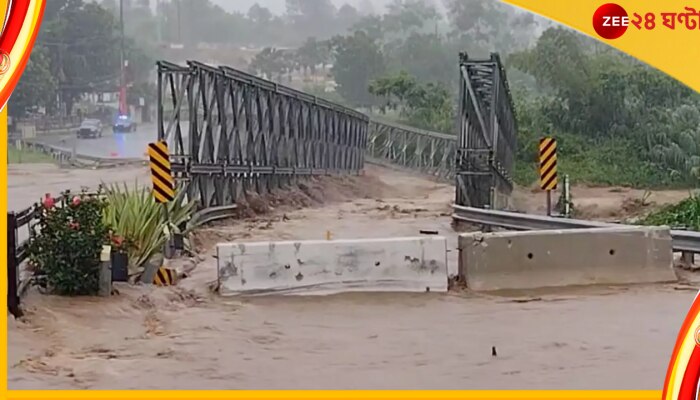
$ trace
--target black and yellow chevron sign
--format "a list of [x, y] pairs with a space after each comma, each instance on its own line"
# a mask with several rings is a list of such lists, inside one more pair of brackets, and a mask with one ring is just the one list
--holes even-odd
[[176, 271], [173, 269], [162, 267], [158, 269], [158, 270], [154, 278], [154, 284], [158, 286], [170, 286], [175, 284], [177, 276], [176, 275]]
[[540, 178], [540, 185], [542, 189], [547, 191], [556, 190], [558, 181], [557, 174], [557, 157], [556, 150], [557, 146], [555, 138], [545, 137], [540, 140], [539, 146]]
[[163, 141], [148, 144], [148, 152], [150, 160], [150, 166], [153, 185], [153, 195], [158, 203], [166, 203], [173, 200], [175, 196], [175, 189], [174, 180], [171, 173], [171, 168], [167, 143]]

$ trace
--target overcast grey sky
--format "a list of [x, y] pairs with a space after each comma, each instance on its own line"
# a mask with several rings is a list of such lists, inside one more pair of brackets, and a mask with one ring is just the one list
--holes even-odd
[[[228, 10], [236, 10], [246, 12], [253, 4], [257, 3], [268, 8], [276, 14], [282, 14], [285, 10], [285, 0], [211, 0], [215, 3], [220, 5]], [[384, 7], [392, 0], [372, 0], [368, 1], [373, 5], [378, 12], [383, 11]], [[354, 6], [358, 6], [362, 0], [330, 0], [338, 7], [339, 7], [346, 3]]]

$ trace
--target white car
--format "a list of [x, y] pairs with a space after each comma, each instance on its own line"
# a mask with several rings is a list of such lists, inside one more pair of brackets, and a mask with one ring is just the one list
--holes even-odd
[[84, 119], [77, 131], [77, 138], [93, 138], [102, 137], [102, 133], [103, 127], [101, 121], [96, 119]]

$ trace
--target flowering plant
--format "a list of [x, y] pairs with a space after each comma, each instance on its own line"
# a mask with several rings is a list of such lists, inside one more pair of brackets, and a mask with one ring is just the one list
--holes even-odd
[[99, 195], [89, 195], [83, 192], [75, 197], [66, 191], [59, 202], [47, 194], [38, 206], [39, 222], [32, 231], [27, 249], [30, 262], [36, 267], [36, 274], [44, 276], [46, 285], [57, 294], [70, 295], [87, 295], [97, 293], [99, 285], [100, 255], [103, 246], [108, 240], [108, 230], [103, 221], [102, 215], [105, 204]]
[[110, 234], [110, 244], [113, 251], [120, 252], [126, 252], [132, 247], [132, 243], [128, 239], [112, 232]]

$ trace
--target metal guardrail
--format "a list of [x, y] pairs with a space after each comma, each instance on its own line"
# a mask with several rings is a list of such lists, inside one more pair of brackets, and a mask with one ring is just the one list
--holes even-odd
[[[453, 219], [474, 224], [499, 227], [515, 230], [534, 230], [602, 228], [606, 227], [625, 226], [620, 224], [552, 217], [512, 212], [491, 210], [453, 205]], [[700, 253], [700, 232], [671, 229], [674, 251], [693, 253]]]
[[[27, 139], [17, 139], [22, 147], [34, 151], [49, 155], [61, 165], [73, 165], [79, 167], [92, 167], [100, 169], [105, 168], [111, 168], [128, 165], [145, 164], [148, 160], [136, 158], [108, 158], [92, 156], [77, 153], [74, 155], [72, 151], [67, 149], [36, 141]], [[17, 141], [14, 141], [9, 144], [11, 145]]]
[[234, 204], [230, 205], [215, 207], [210, 207], [199, 211], [193, 214], [188, 224], [194, 224], [201, 225], [218, 220], [234, 217], [238, 206]]

